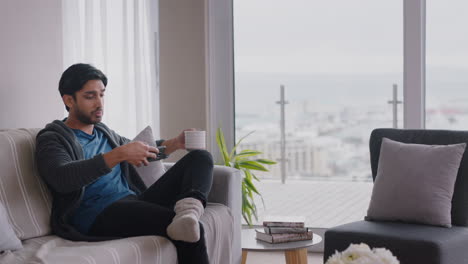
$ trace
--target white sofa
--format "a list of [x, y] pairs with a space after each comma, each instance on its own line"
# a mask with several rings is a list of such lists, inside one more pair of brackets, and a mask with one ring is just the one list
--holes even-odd
[[[49, 226], [51, 206], [51, 197], [45, 185], [40, 178], [37, 171], [34, 155], [35, 145], [35, 137], [39, 129], [13, 129], [0, 131], [0, 202], [4, 205], [8, 220], [16, 235], [21, 241], [23, 249], [12, 251], [7, 250], [0, 253], [0, 264], [25, 263], [65, 263], [70, 264], [81, 263], [85, 264], [116, 263], [157, 263], [166, 264], [177, 263], [176, 250], [172, 243], [164, 237], [150, 236], [137, 237], [101, 242], [74, 242], [62, 239], [52, 234]], [[205, 228], [208, 253], [211, 264], [218, 264], [240, 263], [241, 255], [240, 235], [241, 231], [241, 177], [239, 171], [234, 169], [215, 165], [213, 186], [208, 199], [209, 203], [201, 220]], [[173, 164], [164, 164], [169, 167]]]

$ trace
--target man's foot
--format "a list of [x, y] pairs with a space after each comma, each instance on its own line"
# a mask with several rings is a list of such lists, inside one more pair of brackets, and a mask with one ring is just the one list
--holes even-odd
[[192, 243], [196, 242], [200, 239], [199, 220], [204, 211], [203, 204], [198, 200], [194, 198], [185, 198], [178, 201], [175, 206], [174, 210], [176, 214], [171, 223], [167, 228], [167, 233], [170, 238], [174, 240], [178, 240]]

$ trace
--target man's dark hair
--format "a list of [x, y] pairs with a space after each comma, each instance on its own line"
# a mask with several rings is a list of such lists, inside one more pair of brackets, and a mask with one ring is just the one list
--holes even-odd
[[[84, 85], [90, 80], [101, 80], [105, 87], [107, 84], [107, 76], [98, 69], [89, 64], [78, 63], [71, 66], [64, 71], [59, 82], [59, 91], [61, 96], [66, 95], [71, 95], [76, 100], [75, 93], [83, 88]], [[69, 107], [65, 105], [67, 111], [69, 111]]]

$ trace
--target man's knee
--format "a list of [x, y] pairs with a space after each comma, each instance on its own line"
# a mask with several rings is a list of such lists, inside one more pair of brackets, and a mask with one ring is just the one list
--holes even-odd
[[188, 159], [189, 158], [197, 160], [197, 162], [204, 162], [212, 166], [214, 165], [213, 158], [210, 152], [209, 152], [205, 150], [192, 150], [186, 155]]

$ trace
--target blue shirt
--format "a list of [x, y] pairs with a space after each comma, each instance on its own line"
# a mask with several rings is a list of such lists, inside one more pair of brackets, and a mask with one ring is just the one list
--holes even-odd
[[[135, 193], [129, 189], [128, 184], [122, 172], [119, 164], [113, 168], [111, 172], [98, 178], [96, 181], [86, 186], [80, 205], [75, 211], [71, 218], [71, 223], [76, 229], [82, 233], [87, 234], [95, 219], [99, 213], [112, 203], [124, 197]], [[73, 130], [83, 149], [85, 159], [91, 158], [98, 154], [108, 152], [112, 150], [108, 140], [101, 131], [94, 129], [92, 136], [80, 130], [74, 129]]]

